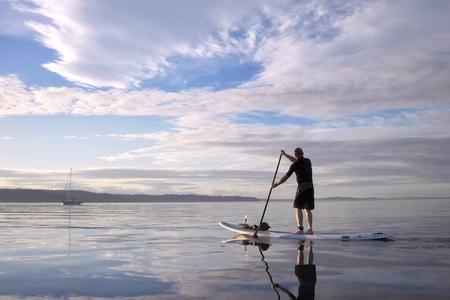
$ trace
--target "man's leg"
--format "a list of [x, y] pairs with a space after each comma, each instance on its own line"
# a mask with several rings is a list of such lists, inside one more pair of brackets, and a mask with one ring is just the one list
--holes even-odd
[[297, 254], [297, 258], [296, 265], [303, 265], [304, 263], [304, 245], [302, 244], [300, 244], [298, 248]]
[[308, 251], [309, 249], [307, 260], [306, 264], [310, 265], [314, 264], [313, 257], [313, 251], [312, 242], [310, 239], [308, 246]]
[[308, 227], [307, 234], [313, 234], [312, 227], [313, 220], [312, 215], [312, 214], [311, 210], [305, 209], [306, 217], [307, 215]]
[[303, 219], [302, 210], [299, 208], [294, 208], [294, 210], [296, 218], [298, 229], [298, 231], [303, 231]]

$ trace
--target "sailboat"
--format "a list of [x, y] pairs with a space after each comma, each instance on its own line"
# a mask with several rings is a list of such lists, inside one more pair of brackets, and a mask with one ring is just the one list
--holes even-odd
[[80, 205], [82, 202], [78, 200], [77, 200], [72, 196], [71, 191], [72, 172], [72, 168], [71, 167], [69, 175], [69, 179], [65, 186], [62, 202], [65, 205]]

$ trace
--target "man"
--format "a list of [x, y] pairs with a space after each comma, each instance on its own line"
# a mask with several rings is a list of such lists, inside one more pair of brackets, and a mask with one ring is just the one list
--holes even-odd
[[273, 188], [274, 188], [283, 183], [295, 172], [296, 174], [298, 186], [293, 206], [296, 218], [298, 229], [296, 233], [300, 234], [304, 233], [302, 208], [304, 209], [309, 225], [306, 234], [313, 234], [312, 225], [312, 211], [314, 208], [314, 192], [312, 176], [312, 169], [310, 159], [303, 157], [303, 150], [300, 148], [295, 148], [295, 157], [289, 155], [283, 150], [280, 152], [293, 163], [286, 174], [278, 182], [273, 184]]

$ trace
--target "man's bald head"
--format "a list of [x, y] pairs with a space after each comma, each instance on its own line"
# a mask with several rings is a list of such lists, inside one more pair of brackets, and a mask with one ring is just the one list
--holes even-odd
[[296, 158], [300, 158], [303, 157], [304, 154], [302, 148], [298, 147], [295, 149], [295, 154]]

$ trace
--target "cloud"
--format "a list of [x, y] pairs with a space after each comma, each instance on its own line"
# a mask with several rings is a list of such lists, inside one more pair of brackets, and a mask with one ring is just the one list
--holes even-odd
[[[48, 65], [61, 75], [82, 85], [120, 87], [138, 85], [141, 81], [163, 73], [166, 67], [176, 68], [176, 64], [168, 66], [171, 55], [200, 57], [238, 53], [262, 66], [256, 77], [236, 88], [213, 92], [207, 88], [170, 93], [154, 89], [142, 89], [129, 91], [111, 90], [86, 92], [80, 89], [35, 89], [32, 93], [29, 111], [24, 106], [23, 113], [123, 114], [138, 115], [161, 113], [179, 115], [180, 110], [206, 110], [217, 113], [237, 113], [253, 110], [271, 110], [290, 115], [324, 118], [367, 113], [379, 110], [432, 107], [448, 107], [450, 68], [446, 53], [450, 48], [449, 19], [446, 14], [448, 1], [436, 1], [425, 7], [418, 1], [389, 1], [351, 2], [337, 5], [326, 1], [300, 2], [288, 1], [281, 5], [271, 5], [264, 2], [244, 2], [236, 14], [233, 1], [212, 5], [207, 2], [195, 2], [187, 7], [161, 4], [136, 2], [127, 3], [127, 8], [121, 1], [97, 2], [71, 2], [65, 3], [41, 1], [29, 9], [46, 21], [34, 21], [33, 26], [43, 43], [60, 53], [59, 60]], [[25, 87], [19, 85], [17, 93], [24, 92]], [[181, 19], [178, 9], [186, 10]], [[175, 18], [178, 26], [170, 26]], [[145, 64], [144, 60], [150, 60], [152, 65]], [[44, 105], [55, 98], [52, 105]], [[7, 113], [21, 113], [16, 109]]]
[[425, 7], [421, 1], [374, 1], [359, 8], [344, 18], [335, 19], [333, 23], [335, 34], [329, 39], [321, 41], [299, 38], [297, 26], [288, 27], [283, 35], [270, 37], [261, 42], [255, 56], [263, 65], [263, 70], [256, 80], [246, 86], [270, 85], [279, 95], [279, 106], [282, 112], [287, 114], [295, 112], [308, 115], [325, 116], [358, 112], [363, 113], [387, 107], [393, 108], [418, 107], [431, 103], [435, 105], [448, 106], [449, 102], [448, 96], [449, 92], [450, 65], [444, 54], [450, 47], [449, 17], [444, 11], [448, 11], [450, 3], [443, 1], [433, 2], [433, 6]]
[[0, 100], [1, 98], [0, 107], [1, 115], [21, 115], [32, 114], [34, 111], [33, 99], [26, 86], [17, 76], [13, 75], [7, 76], [0, 76]]
[[127, 134], [95, 134], [94, 137], [101, 138], [110, 138], [121, 139], [127, 141], [142, 139], [147, 140], [147, 139], [150, 140], [154, 139], [154, 134], [150, 133], [138, 134], [134, 133], [131, 133]]
[[236, 23], [241, 23], [262, 6], [261, 1], [226, 1], [215, 3], [207, 1], [178, 1], [167, 3], [163, 2], [121, 1], [67, 1], [63, 3], [54, 0], [21, 2], [20, 10], [34, 14], [37, 18], [29, 20], [27, 24], [38, 36], [39, 41], [47, 47], [55, 50], [59, 56], [58, 60], [45, 64], [45, 67], [69, 80], [80, 84], [101, 87], [116, 87], [121, 88], [139, 85], [142, 80], [153, 78], [164, 73], [169, 64], [169, 57], [176, 55], [201, 56], [219, 55], [232, 46], [215, 37], [226, 36], [226, 32]]
[[85, 136], [72, 135], [68, 135], [63, 137], [65, 138], [63, 139], [73, 139], [84, 140], [88, 138]]

